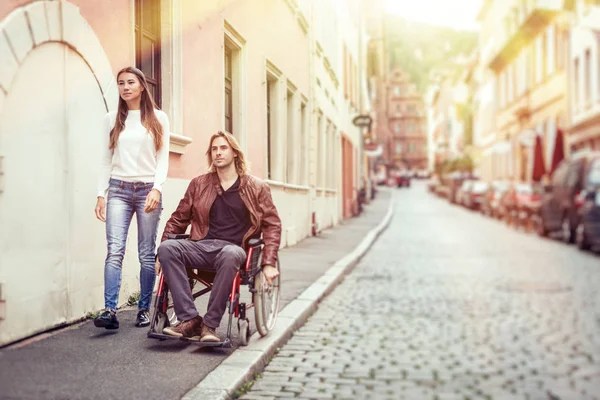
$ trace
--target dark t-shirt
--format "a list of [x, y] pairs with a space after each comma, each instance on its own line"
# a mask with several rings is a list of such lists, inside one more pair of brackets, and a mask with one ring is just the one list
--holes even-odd
[[227, 190], [223, 190], [222, 195], [217, 196], [211, 207], [209, 215], [209, 228], [208, 233], [205, 239], [218, 239], [228, 241], [242, 247], [242, 241], [244, 236], [251, 227], [250, 215], [239, 194], [240, 179], [239, 176], [235, 183]]

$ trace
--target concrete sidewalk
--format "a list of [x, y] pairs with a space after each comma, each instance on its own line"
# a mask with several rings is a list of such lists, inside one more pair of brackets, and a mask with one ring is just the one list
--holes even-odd
[[[358, 251], [364, 253], [370, 244], [364, 242], [388, 215], [391, 192], [382, 189], [375, 200], [365, 207], [365, 212], [360, 216], [347, 221], [317, 237], [307, 238], [295, 246], [280, 251], [282, 270], [281, 324], [267, 338], [259, 339], [257, 334], [252, 337], [248, 351], [202, 349], [189, 344], [172, 341], [162, 342], [146, 338], [147, 329], [134, 328], [135, 310], [119, 312], [121, 327], [117, 332], [96, 329], [90, 321], [75, 325], [49, 335], [41, 335], [38, 340], [0, 350], [0, 399], [179, 399], [183, 396], [192, 398], [216, 387], [211, 383], [225, 368], [216, 368], [225, 361], [240, 362], [228, 355], [239, 353], [242, 358], [248, 355], [257, 356], [260, 362], [279, 340], [283, 340], [291, 327], [324, 293], [318, 281], [328, 281], [330, 286], [335, 284], [332, 272], [337, 280], [342, 272], [341, 264], [348, 264]], [[233, 381], [221, 383], [228, 392], [254, 367], [261, 363], [249, 360], [248, 364], [238, 365], [241, 375]], [[206, 308], [207, 295], [196, 302], [201, 315]], [[218, 333], [223, 334], [226, 327], [224, 320]], [[306, 304], [302, 311], [298, 309], [298, 304]], [[219, 389], [219, 396], [228, 394]], [[201, 385], [208, 375], [207, 384]], [[237, 327], [232, 330], [237, 335]]]

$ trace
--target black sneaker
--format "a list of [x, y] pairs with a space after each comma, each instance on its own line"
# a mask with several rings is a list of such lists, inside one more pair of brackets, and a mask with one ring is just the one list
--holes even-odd
[[145, 327], [150, 325], [150, 319], [149, 312], [145, 310], [140, 310], [137, 315], [135, 326], [138, 327]]
[[119, 322], [114, 311], [105, 310], [100, 316], [94, 319], [94, 324], [96, 327], [110, 329], [119, 329]]

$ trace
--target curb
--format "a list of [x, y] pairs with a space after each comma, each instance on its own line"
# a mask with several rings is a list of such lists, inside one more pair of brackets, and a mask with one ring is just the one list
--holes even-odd
[[254, 374], [263, 370], [271, 357], [279, 347], [286, 343], [295, 331], [302, 326], [317, 308], [322, 299], [330, 293], [354, 267], [369, 249], [380, 234], [386, 229], [390, 222], [393, 214], [394, 200], [394, 192], [392, 192], [386, 215], [380, 223], [367, 234], [359, 245], [350, 253], [339, 260], [326, 271], [324, 275], [312, 284], [302, 293], [279, 312], [275, 328], [266, 337], [261, 338], [257, 332], [252, 335], [249, 346], [239, 347], [216, 368], [212, 371], [200, 382], [183, 396], [182, 400], [202, 400], [206, 399], [225, 400], [231, 399], [235, 391], [248, 381], [254, 379]]

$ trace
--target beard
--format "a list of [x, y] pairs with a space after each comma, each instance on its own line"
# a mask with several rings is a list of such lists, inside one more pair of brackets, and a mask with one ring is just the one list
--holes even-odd
[[230, 166], [234, 163], [235, 159], [234, 157], [230, 162], [224, 163], [223, 162], [218, 165], [213, 162], [213, 166], [214, 165], [216, 169], [223, 170], [230, 168]]

